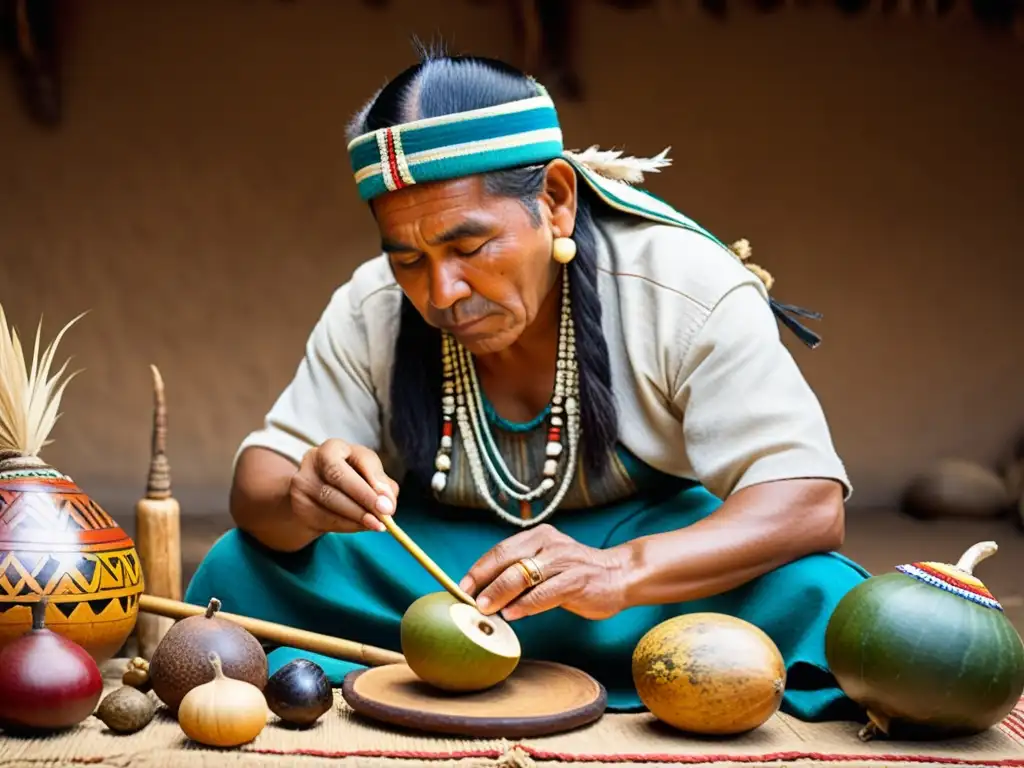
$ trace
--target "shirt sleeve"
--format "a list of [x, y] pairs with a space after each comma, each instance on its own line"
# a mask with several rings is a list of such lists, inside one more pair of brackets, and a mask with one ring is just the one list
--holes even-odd
[[782, 341], [776, 319], [763, 293], [750, 283], [733, 288], [713, 308], [687, 350], [676, 380], [674, 403], [681, 413], [689, 461], [702, 484], [722, 499], [739, 489], [763, 482], [799, 478], [828, 478], [841, 482], [847, 500], [853, 491], [843, 464], [834, 447], [822, 407]]
[[267, 414], [262, 428], [249, 434], [242, 442], [235, 456], [236, 463], [242, 451], [251, 446], [266, 447], [300, 464], [306, 451], [333, 437], [380, 451], [380, 407], [375, 395], [371, 374], [368, 336], [364, 317], [353, 304], [351, 283], [346, 283], [336, 290], [307, 340], [305, 353], [293, 378], [280, 395]]

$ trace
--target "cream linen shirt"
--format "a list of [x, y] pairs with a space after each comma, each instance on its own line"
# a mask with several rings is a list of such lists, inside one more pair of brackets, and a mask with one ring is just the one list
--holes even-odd
[[[757, 483], [793, 478], [832, 478], [842, 483], [847, 499], [853, 490], [835, 448], [821, 406], [780, 337], [780, 330], [761, 281], [721, 246], [693, 231], [634, 218], [601, 223], [605, 236], [598, 235], [599, 289], [622, 444], [641, 460], [662, 472], [698, 481], [719, 498]], [[245, 437], [237, 453], [251, 446], [265, 446], [299, 463], [306, 450], [334, 437], [378, 451], [388, 473], [400, 482], [402, 466], [389, 435], [389, 389], [402, 293], [383, 254], [361, 265], [335, 293], [313, 329], [296, 374], [267, 414], [263, 427]]]

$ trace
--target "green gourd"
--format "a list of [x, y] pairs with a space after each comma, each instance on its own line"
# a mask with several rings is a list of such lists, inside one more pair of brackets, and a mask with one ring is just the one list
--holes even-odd
[[1024, 642], [988, 589], [972, 573], [977, 564], [997, 551], [995, 541], [972, 545], [955, 565], [933, 562], [919, 562], [898, 566], [895, 571], [871, 577], [848, 592], [837, 605], [826, 628], [826, 659], [843, 692], [865, 709], [869, 721], [859, 734], [865, 742], [879, 734], [934, 739], [959, 737], [979, 733], [1003, 721], [1024, 694]]

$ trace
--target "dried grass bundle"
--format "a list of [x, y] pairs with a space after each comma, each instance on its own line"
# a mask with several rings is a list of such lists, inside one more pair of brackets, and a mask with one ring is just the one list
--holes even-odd
[[83, 312], [66, 324], [40, 356], [41, 318], [37, 331], [31, 365], [27, 365], [18, 332], [8, 324], [2, 305], [0, 305], [0, 454], [14, 454], [26, 457], [37, 457], [43, 448], [51, 443], [49, 435], [60, 415], [59, 410], [61, 398], [67, 385], [80, 371], [75, 371], [62, 380], [70, 359], [53, 375], [49, 376], [57, 346], [66, 331], [86, 313]]

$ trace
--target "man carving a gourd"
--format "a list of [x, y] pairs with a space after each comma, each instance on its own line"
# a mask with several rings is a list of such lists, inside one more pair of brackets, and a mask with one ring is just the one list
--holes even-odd
[[[337, 289], [313, 330], [294, 378], [238, 452], [230, 508], [238, 527], [214, 545], [190, 585], [185, 599], [204, 606], [213, 595], [230, 611], [398, 650], [400, 619], [413, 601], [439, 587], [382, 527], [379, 516], [389, 515], [490, 614], [500, 613], [516, 630], [525, 657], [563, 661], [590, 672], [606, 686], [613, 711], [640, 707], [630, 676], [630, 655], [642, 635], [661, 621], [686, 612], [709, 611], [741, 617], [766, 631], [785, 657], [789, 683], [782, 709], [810, 720], [833, 716], [849, 703], [827, 672], [822, 636], [837, 601], [868, 574], [835, 551], [843, 541], [845, 499], [851, 490], [820, 407], [779, 336], [779, 320], [812, 346], [817, 339], [768, 294], [769, 276], [684, 215], [635, 186], [644, 173], [669, 164], [663, 154], [645, 161], [596, 150], [566, 152], [553, 103], [539, 83], [496, 61], [429, 56], [385, 86], [352, 122], [349, 147], [356, 184], [379, 228], [383, 250]], [[316, 657], [336, 684], [355, 665]], [[283, 647], [270, 653], [271, 673], [298, 654]]]

